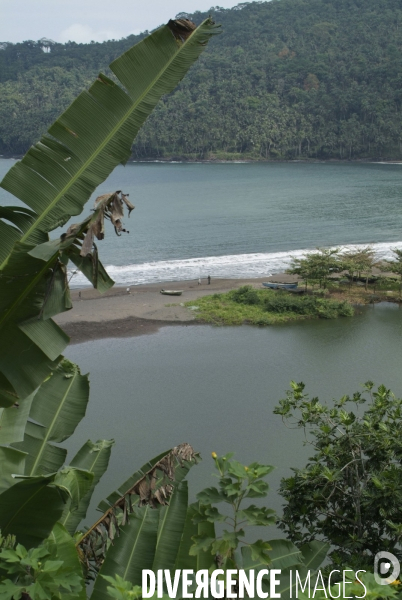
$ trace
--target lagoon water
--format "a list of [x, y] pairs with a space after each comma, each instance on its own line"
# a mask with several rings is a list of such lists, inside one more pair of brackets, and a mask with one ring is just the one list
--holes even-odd
[[[356, 391], [368, 378], [386, 385], [402, 396], [401, 342], [402, 311], [393, 304], [364, 309], [354, 319], [322, 320], [260, 329], [248, 327], [216, 328], [207, 326], [165, 327], [155, 334], [129, 338], [100, 340], [68, 347], [66, 355], [91, 374], [91, 397], [87, 415], [68, 444], [72, 452], [88, 439], [116, 438], [110, 468], [96, 492], [95, 504], [137, 468], [163, 450], [184, 441], [190, 442], [206, 459], [189, 476], [193, 492], [212, 483], [210, 452], [235, 452], [238, 459], [246, 463], [256, 459], [278, 467], [270, 479], [273, 491], [291, 466], [302, 466], [309, 452], [299, 431], [288, 430], [273, 413], [274, 406], [283, 397], [291, 379], [306, 382], [308, 392], [326, 400]], [[391, 246], [402, 247], [402, 165], [350, 163], [204, 164], [134, 164], [117, 168], [96, 194], [123, 189], [137, 207], [128, 223], [131, 234], [117, 238], [112, 231], [99, 246], [101, 258], [118, 284], [134, 285], [145, 282], [196, 278], [210, 274], [214, 277], [259, 276], [283, 269], [292, 255], [317, 246], [374, 244], [382, 256], [389, 255]], [[10, 160], [0, 160], [0, 178], [14, 162]], [[0, 203], [15, 204], [13, 198], [0, 189]], [[269, 504], [280, 509], [280, 498], [273, 492]], [[75, 276], [72, 283], [81, 286], [85, 281]]]
[[175, 326], [162, 328], [158, 333], [131, 338], [109, 339], [70, 346], [65, 354], [79, 364], [84, 372], [91, 372], [91, 398], [86, 416], [69, 443], [69, 448], [75, 450], [88, 439], [116, 438], [109, 471], [95, 494], [98, 501], [150, 458], [167, 449], [184, 441], [191, 443], [204, 457], [204, 461], [192, 470], [189, 477], [192, 493], [216, 482], [210, 476], [212, 469], [211, 451], [222, 453], [235, 451], [237, 459], [245, 463], [257, 460], [273, 465], [278, 469], [270, 476], [272, 493], [268, 503], [279, 511], [281, 503], [275, 492], [281, 477], [289, 474], [291, 466], [302, 467], [311, 450], [303, 446], [302, 432], [287, 429], [279, 417], [273, 414], [273, 408], [284, 395], [291, 379], [305, 382], [307, 391], [325, 401], [359, 390], [362, 383], [370, 379], [385, 385], [402, 395], [401, 343], [402, 335], [402, 310], [395, 305], [384, 304], [364, 309], [353, 318], [326, 321], [322, 320], [266, 328], [246, 327]]

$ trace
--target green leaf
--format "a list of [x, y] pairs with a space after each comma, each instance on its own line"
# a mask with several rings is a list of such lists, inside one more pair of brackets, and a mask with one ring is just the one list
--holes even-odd
[[[105, 560], [100, 571], [100, 575], [119, 576], [135, 585], [141, 585], [143, 569], [152, 569], [155, 553], [159, 521], [159, 509], [152, 509], [149, 505], [141, 508], [136, 508], [130, 516], [130, 522], [120, 529], [120, 535], [108, 549]], [[107, 586], [106, 581], [98, 575], [91, 598], [98, 600], [108, 600]]]
[[216, 538], [211, 536], [206, 533], [201, 533], [192, 537], [193, 543], [189, 551], [191, 556], [197, 556], [200, 551], [207, 553], [210, 549], [212, 555], [212, 545], [216, 542]]
[[201, 503], [206, 504], [210, 504], [222, 502], [225, 498], [223, 494], [215, 487], [211, 487], [203, 490], [197, 494], [197, 498]]
[[23, 441], [26, 424], [34, 395], [33, 393], [20, 405], [13, 406], [8, 409], [0, 409], [0, 443], [4, 445], [11, 444], [14, 442], [18, 442]]
[[330, 548], [330, 544], [315, 540], [300, 547], [301, 552], [303, 557], [303, 563], [307, 569], [315, 570], [319, 568], [326, 557], [328, 552]]
[[265, 542], [262, 540], [258, 540], [249, 546], [251, 552], [251, 556], [252, 560], [268, 564], [272, 563], [271, 562], [269, 551], [273, 549], [269, 542]]
[[[276, 539], [267, 541], [271, 548], [268, 552], [270, 559], [270, 569], [285, 569], [289, 567], [293, 567], [300, 564], [303, 558], [301, 551], [290, 541], [281, 539], [275, 540]], [[252, 557], [251, 550], [248, 546], [241, 547], [241, 552], [243, 560], [243, 568], [247, 571], [251, 569], [259, 570], [266, 567], [267, 563], [265, 561], [255, 560]]]
[[17, 392], [11, 384], [4, 375], [4, 374], [0, 372], [0, 408], [2, 407], [6, 408], [11, 407], [17, 403], [19, 399]]
[[70, 501], [66, 506], [64, 513], [60, 521], [71, 535], [75, 532], [77, 527], [85, 517], [95, 487], [106, 470], [108, 466], [112, 447], [115, 440], [99, 440], [95, 443], [88, 440], [73, 459], [70, 464], [70, 467], [74, 467], [78, 469], [82, 469], [93, 473], [93, 481], [87, 493], [80, 500], [77, 507], [73, 509]]
[[[79, 578], [81, 585], [81, 590], [76, 597], [80, 600], [86, 600], [86, 594], [85, 585], [82, 574], [82, 568], [75, 545], [73, 538], [68, 533], [64, 527], [60, 523], [56, 523], [48, 539], [48, 547], [52, 557], [62, 561], [62, 566], [60, 570], [60, 574], [70, 578], [72, 574]], [[61, 593], [61, 600], [68, 600], [71, 598], [71, 594], [65, 593]]]
[[209, 505], [200, 505], [199, 512], [194, 515], [193, 520], [194, 523], [200, 523], [206, 521], [213, 523], [218, 522], [224, 522], [227, 520], [227, 516], [219, 512], [217, 508]]
[[155, 555], [152, 568], [155, 572], [159, 569], [174, 569], [175, 563], [181, 540], [185, 523], [188, 503], [188, 489], [187, 482], [183, 480], [174, 490], [168, 505], [162, 507], [159, 511], [159, 523]]
[[252, 483], [248, 486], [248, 490], [249, 490], [246, 495], [246, 497], [251, 497], [256, 498], [261, 497], [265, 497], [269, 488], [268, 484], [265, 481], [259, 480]]
[[70, 497], [70, 504], [73, 510], [77, 509], [83, 499], [87, 494], [91, 487], [94, 479], [93, 473], [69, 467], [57, 472], [54, 479], [54, 483], [61, 489], [65, 490]]
[[71, 362], [64, 360], [49, 379], [41, 385], [33, 400], [30, 415], [31, 421], [27, 423], [24, 441], [13, 445], [17, 448], [24, 451], [28, 454], [26, 462], [26, 475], [41, 475], [55, 472], [64, 464], [66, 450], [55, 445], [51, 442], [59, 443], [70, 437], [85, 414], [89, 396], [89, 388], [88, 377], [81, 375], [79, 368]]
[[276, 520], [276, 513], [274, 510], [263, 507], [260, 508], [254, 505], [251, 505], [246, 508], [242, 510], [238, 511], [238, 521], [245, 519], [249, 525], [262, 526], [266, 526], [275, 524]]
[[50, 534], [51, 530], [62, 514], [67, 495], [66, 493], [52, 485], [55, 475], [47, 477], [28, 478], [18, 482], [0, 495], [0, 529], [3, 536], [10, 534], [15, 535], [20, 543], [28, 548], [35, 547]]
[[[8, 255], [10, 254], [15, 243], [27, 231], [34, 221], [36, 214], [32, 211], [23, 207], [8, 206], [6, 207], [0, 207], [0, 235], [1, 242], [0, 247], [0, 264], [7, 259]], [[2, 220], [1, 219], [5, 219], [10, 222], [8, 223]]]
[[15, 484], [15, 480], [12, 475], [24, 475], [26, 453], [16, 449], [8, 447], [0, 447], [0, 493], [4, 491]]
[[228, 468], [227, 472], [231, 475], [240, 479], [246, 479], [248, 474], [248, 473], [244, 465], [243, 466], [240, 462], [233, 460], [231, 460], [228, 466]]
[[[197, 524], [193, 521], [195, 515], [199, 514], [201, 507], [200, 503], [198, 502], [189, 506], [187, 512], [181, 541], [176, 560], [175, 569], [192, 569], [195, 571], [202, 569], [209, 569], [213, 560], [211, 549], [212, 544], [215, 539], [215, 528], [213, 523], [206, 521], [201, 522]], [[203, 536], [203, 540], [208, 539], [210, 542], [199, 547], [190, 553], [190, 549], [194, 546], [194, 536]]]

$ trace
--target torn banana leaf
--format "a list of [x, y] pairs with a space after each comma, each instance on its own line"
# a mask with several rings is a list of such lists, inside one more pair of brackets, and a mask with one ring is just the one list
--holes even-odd
[[[136, 472], [104, 501], [99, 504], [98, 509], [104, 513], [78, 540], [77, 545], [82, 553], [83, 560], [88, 570], [98, 570], [104, 560], [110, 540], [115, 543], [120, 534], [120, 529], [130, 522], [130, 515], [137, 509], [136, 515], [143, 515], [144, 511], [139, 510], [135, 507], [156, 509], [168, 505], [176, 487], [184, 478], [192, 466], [198, 462], [198, 455], [189, 444], [184, 443], [156, 457]], [[155, 542], [158, 536], [155, 531]]]

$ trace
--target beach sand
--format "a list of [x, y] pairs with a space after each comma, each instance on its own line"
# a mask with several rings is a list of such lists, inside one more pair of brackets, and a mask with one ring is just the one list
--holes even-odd
[[[115, 287], [102, 295], [92, 288], [88, 288], [72, 291], [73, 309], [58, 315], [55, 320], [71, 338], [71, 343], [76, 343], [109, 337], [127, 337], [155, 332], [164, 325], [179, 325], [197, 324], [194, 312], [181, 304], [210, 294], [226, 292], [248, 284], [260, 289], [262, 281], [274, 280], [284, 282], [295, 280], [294, 276], [279, 274], [258, 279], [212, 279], [210, 286], [204, 278], [200, 286], [197, 280], [148, 284], [131, 286], [128, 293], [126, 287]], [[169, 296], [160, 294], [160, 289], [183, 290], [182, 296]]]

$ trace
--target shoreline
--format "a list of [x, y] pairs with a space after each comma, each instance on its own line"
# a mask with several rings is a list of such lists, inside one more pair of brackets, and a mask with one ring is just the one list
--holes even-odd
[[[130, 158], [126, 163], [136, 163], [141, 164], [152, 163], [177, 164], [175, 163], [187, 164], [201, 163], [210, 164], [250, 163], [303, 163], [307, 164], [328, 163], [361, 163], [384, 164], [402, 164], [402, 158], [377, 157], [365, 158], [302, 158], [289, 159], [283, 158], [264, 158], [236, 157], [224, 159], [222, 158], [211, 158], [207, 159], [199, 158], [190, 158], [186, 156], [178, 156], [176, 157]], [[2, 154], [0, 159], [9, 160], [9, 159], [20, 160], [24, 157], [24, 154], [20, 155], [8, 155]]]
[[[153, 333], [163, 326], [182, 325], [204, 325], [195, 318], [194, 311], [184, 306], [184, 302], [193, 301], [204, 296], [231, 291], [245, 285], [251, 285], [259, 290], [263, 281], [273, 280], [284, 282], [298, 278], [285, 274], [277, 274], [270, 277], [241, 279], [212, 279], [210, 286], [204, 277], [200, 286], [198, 280], [176, 281], [131, 286], [128, 293], [126, 287], [113, 287], [102, 295], [93, 288], [71, 290], [73, 309], [57, 315], [54, 319], [71, 338], [71, 344], [111, 337], [129, 337]], [[161, 289], [170, 289], [183, 290], [182, 296], [169, 296], [160, 294]]]
[[[57, 315], [54, 319], [70, 338], [73, 344], [99, 339], [115, 337], [133, 337], [157, 332], [160, 328], [166, 326], [211, 325], [212, 321], [199, 319], [193, 307], [197, 307], [197, 301], [205, 296], [225, 293], [249, 285], [258, 290], [262, 290], [262, 282], [273, 281], [278, 283], [303, 282], [300, 277], [283, 273], [277, 273], [273, 275], [260, 278], [212, 278], [210, 285], [205, 277], [200, 285], [197, 280], [174, 281], [135, 285], [128, 287], [113, 287], [102, 295], [91, 287], [71, 290], [73, 309]], [[348, 297], [342, 292], [333, 294], [331, 299], [339, 301], [345, 300], [357, 306], [370, 302], [401, 302], [395, 298], [388, 296], [389, 292], [377, 294], [375, 301], [372, 294], [362, 293], [361, 288], [355, 288], [356, 293]], [[172, 296], [160, 294], [160, 289], [171, 290], [182, 290], [182, 296]]]

